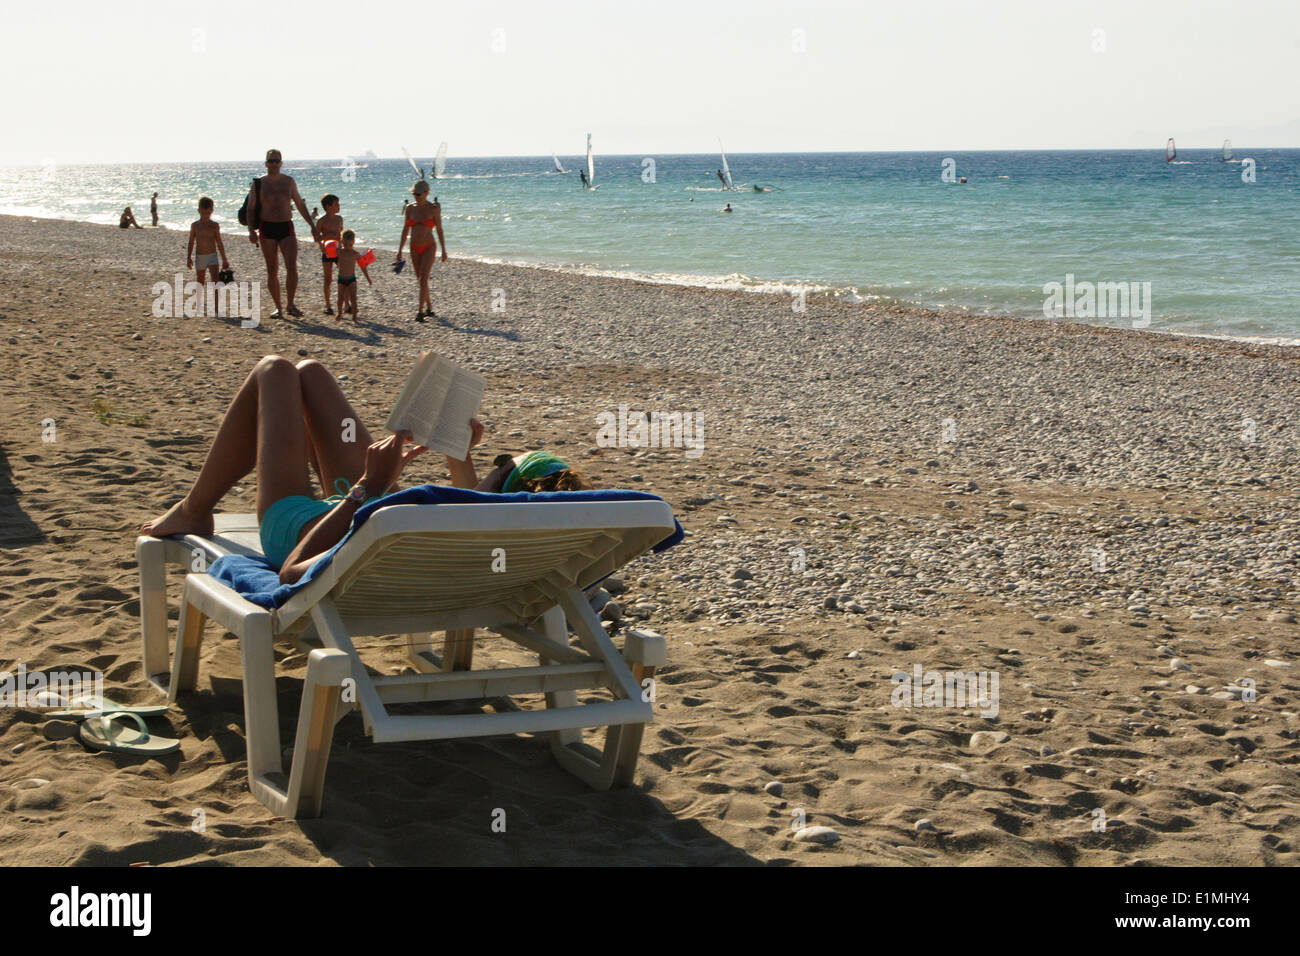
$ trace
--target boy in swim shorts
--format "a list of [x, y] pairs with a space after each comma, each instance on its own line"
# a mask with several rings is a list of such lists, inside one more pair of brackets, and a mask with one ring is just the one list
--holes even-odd
[[203, 302], [207, 302], [206, 285], [209, 278], [215, 283], [218, 278], [218, 262], [221, 269], [230, 269], [229, 263], [220, 234], [219, 224], [212, 220], [214, 205], [212, 199], [206, 196], [199, 199], [198, 210], [200, 218], [191, 225], [187, 253], [187, 266], [195, 269], [198, 281], [203, 285]]
[[327, 213], [317, 220], [321, 250], [321, 258], [324, 276], [324, 297], [325, 305], [324, 314], [333, 316], [334, 312], [330, 305], [333, 285], [333, 270], [337, 259], [326, 255], [324, 243], [328, 240], [332, 240], [341, 245], [341, 237], [343, 226], [343, 219], [339, 213], [340, 201], [336, 195], [327, 194], [321, 197], [321, 204]]
[[[338, 254], [338, 307], [340, 319], [348, 311], [352, 312], [354, 322], [359, 320], [356, 295], [357, 281], [355, 273], [361, 254], [354, 248], [355, 234], [353, 230], [343, 230], [341, 244]], [[369, 285], [373, 286], [373, 282], [365, 265], [359, 265]]]

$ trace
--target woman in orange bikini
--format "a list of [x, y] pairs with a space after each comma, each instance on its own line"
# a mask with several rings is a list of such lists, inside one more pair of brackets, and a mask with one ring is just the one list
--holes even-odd
[[404, 226], [396, 257], [399, 262], [402, 258], [402, 252], [409, 234], [411, 245], [411, 255], [419, 282], [419, 304], [415, 321], [423, 322], [426, 316], [437, 317], [432, 308], [429, 287], [429, 275], [436, 255], [441, 251], [441, 258], [444, 263], [447, 259], [440, 207], [437, 202], [429, 203], [427, 199], [431, 187], [425, 180], [419, 180], [413, 186], [411, 191], [416, 200], [404, 208]]

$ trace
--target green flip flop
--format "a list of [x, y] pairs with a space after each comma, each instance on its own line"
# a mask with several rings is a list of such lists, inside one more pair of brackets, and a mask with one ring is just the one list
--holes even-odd
[[[116, 712], [88, 716], [79, 728], [82, 742], [94, 749], [138, 755], [157, 756], [174, 752], [180, 749], [180, 742], [174, 739], [154, 737], [150, 735], [141, 716], [132, 712]], [[138, 729], [116, 722], [121, 718], [129, 718], [137, 724]]]
[[61, 706], [69, 709], [51, 712], [44, 716], [54, 719], [79, 719], [104, 713], [119, 713], [136, 714], [143, 717], [161, 716], [167, 713], [169, 705], [154, 705], [136, 706], [119, 704], [105, 697], [99, 700], [89, 696], [80, 696], [68, 699], [55, 692], [45, 691], [38, 695], [38, 700], [42, 706]]

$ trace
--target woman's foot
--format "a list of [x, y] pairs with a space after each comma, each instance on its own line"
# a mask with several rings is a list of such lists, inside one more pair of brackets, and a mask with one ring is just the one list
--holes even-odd
[[422, 311], [418, 311], [415, 317], [415, 321], [422, 323], [425, 321], [425, 313]]
[[188, 509], [187, 499], [182, 499], [163, 515], [142, 525], [139, 531], [142, 535], [161, 538], [179, 534], [198, 534], [202, 536], [212, 536], [214, 528], [213, 512], [195, 513]]
[[332, 317], [335, 313], [332, 307], [327, 306], [324, 310], [324, 314]]
[[293, 317], [302, 317], [303, 313], [295, 306], [297, 305], [290, 304], [287, 309], [288, 314]]
[[280, 320], [284, 318], [283, 314], [281, 310], [277, 309], [267, 317], [272, 320]]

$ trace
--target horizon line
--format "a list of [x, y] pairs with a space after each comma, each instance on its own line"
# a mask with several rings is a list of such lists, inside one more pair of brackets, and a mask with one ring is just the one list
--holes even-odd
[[[1164, 152], [1164, 144], [1155, 146], [1131, 147], [1058, 147], [1054, 148], [998, 147], [925, 148], [915, 147], [871, 149], [755, 151], [732, 151], [731, 156], [870, 155], [906, 153], [961, 153], [986, 152], [1050, 153]], [[259, 165], [264, 161], [252, 159], [221, 158], [217, 159], [162, 159], [156, 160], [76, 161], [53, 160], [55, 165], [82, 166], [143, 164], [231, 164], [254, 163]], [[552, 155], [549, 151], [543, 154], [515, 153], [465, 155], [448, 153], [449, 157], [462, 160], [497, 159], [546, 159]], [[642, 151], [631, 153], [597, 153], [607, 158], [658, 156], [684, 157], [716, 155], [713, 151], [703, 152], [671, 153]], [[339, 162], [341, 158], [365, 158], [345, 155], [344, 157], [308, 157], [289, 161], [286, 165], [297, 163]], [[1248, 145], [1234, 144], [1234, 149], [1300, 150], [1300, 146]], [[48, 162], [37, 161], [12, 163], [0, 161], [0, 168], [40, 168]], [[1206, 150], [1213, 151], [1222, 148], [1221, 143], [1210, 146], [1183, 146], [1184, 151]], [[406, 162], [406, 157], [375, 156], [374, 161]], [[556, 154], [582, 158], [583, 153]]]

